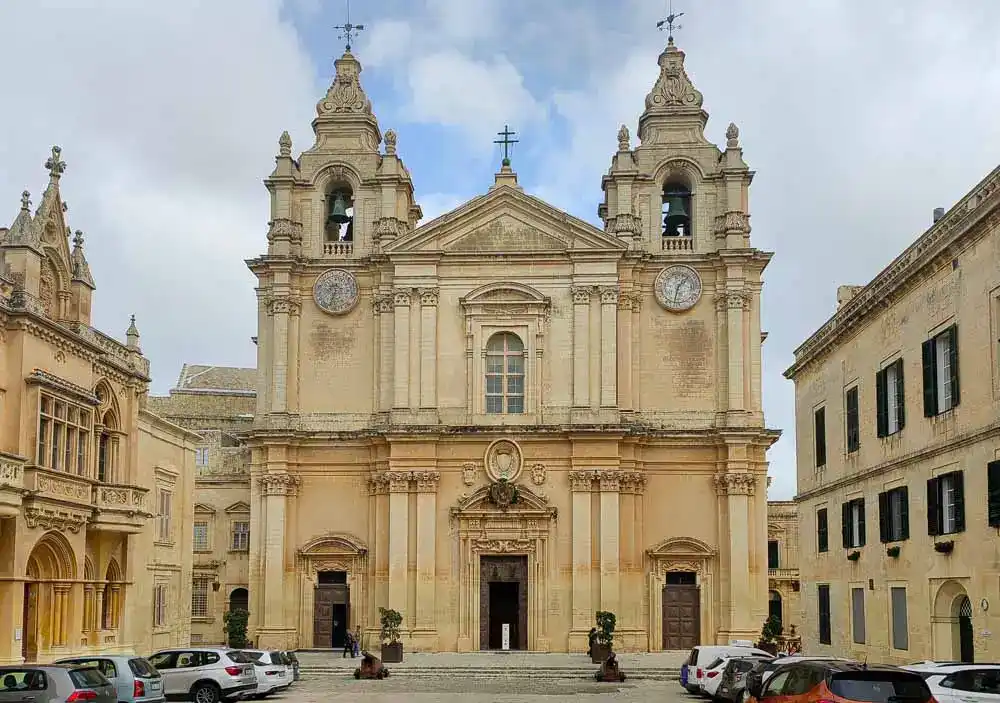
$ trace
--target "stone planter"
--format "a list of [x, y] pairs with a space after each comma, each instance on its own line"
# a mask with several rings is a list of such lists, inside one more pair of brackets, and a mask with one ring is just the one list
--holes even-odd
[[383, 663], [401, 663], [403, 660], [403, 650], [401, 642], [394, 642], [396, 643], [383, 644], [381, 648], [381, 659]]
[[603, 664], [611, 654], [612, 649], [610, 645], [605, 645], [595, 642], [591, 650], [592, 663], [599, 664]]

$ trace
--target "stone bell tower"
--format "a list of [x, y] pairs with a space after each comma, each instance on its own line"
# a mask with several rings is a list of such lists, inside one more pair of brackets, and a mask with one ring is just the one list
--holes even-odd
[[675, 46], [672, 37], [659, 58], [660, 74], [645, 101], [645, 109], [639, 120], [639, 147], [631, 148], [629, 130], [623, 124], [618, 135], [619, 145], [610, 169], [602, 183], [606, 198], [598, 210], [607, 231], [629, 242], [630, 248], [655, 253], [708, 252], [749, 247], [748, 190], [753, 174], [743, 160], [736, 124], [729, 124], [725, 151], [706, 140], [704, 133], [709, 114], [703, 109], [703, 95], [693, 85], [684, 68], [685, 53]]

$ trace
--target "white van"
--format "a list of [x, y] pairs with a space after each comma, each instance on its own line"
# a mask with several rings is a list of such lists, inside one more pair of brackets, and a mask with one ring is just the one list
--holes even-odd
[[686, 662], [682, 665], [680, 681], [682, 686], [691, 693], [701, 693], [703, 689], [705, 667], [718, 658], [746, 656], [759, 656], [767, 658], [774, 658], [772, 654], [763, 650], [753, 647], [751, 642], [747, 640], [734, 640], [728, 645], [698, 645], [693, 648]]

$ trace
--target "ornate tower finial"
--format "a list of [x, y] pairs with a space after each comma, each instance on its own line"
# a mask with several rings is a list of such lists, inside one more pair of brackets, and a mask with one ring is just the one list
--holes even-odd
[[674, 13], [673, 9], [672, 0], [669, 3], [668, 14], [666, 18], [657, 22], [657, 28], [662, 32], [665, 26], [668, 32], [668, 46], [674, 46], [674, 41], [673, 34], [674, 30], [684, 28], [679, 24], [675, 24], [678, 19], [685, 14], [684, 12]]
[[617, 134], [618, 142], [618, 150], [622, 152], [630, 150], [630, 133], [628, 127], [624, 124], [622, 124]]
[[76, 230], [76, 231], [73, 237], [73, 242], [74, 248], [79, 248], [83, 246], [84, 242], [84, 238], [83, 234], [81, 230]]
[[292, 141], [288, 132], [287, 131], [283, 131], [279, 139], [279, 155], [283, 157], [288, 157], [291, 155]]
[[739, 130], [735, 123], [731, 122], [728, 127], [726, 132], [727, 144], [727, 148], [738, 148], [739, 144]]
[[26, 190], [22, 192], [21, 199], [21, 210], [26, 211], [26, 212], [30, 210], [31, 203], [30, 196], [30, 192]]
[[45, 163], [45, 168], [49, 170], [51, 180], [57, 180], [64, 173], [67, 164], [60, 159], [61, 153], [61, 148], [58, 146], [52, 146], [51, 155]]
[[384, 133], [385, 151], [386, 155], [395, 155], [397, 150], [397, 134], [394, 129], [389, 129]]
[[520, 141], [517, 139], [511, 139], [516, 133], [509, 130], [509, 126], [505, 124], [505, 128], [502, 132], [498, 132], [497, 135], [503, 138], [493, 142], [502, 146], [503, 152], [502, 166], [509, 168], [511, 164], [510, 157], [510, 146]]
[[139, 333], [135, 324], [136, 317], [133, 313], [130, 317], [130, 324], [126, 332], [127, 342], [127, 348], [137, 350], [139, 349], [138, 343], [139, 337]]
[[357, 37], [358, 33], [364, 30], [365, 26], [361, 24], [356, 25], [351, 23], [350, 18], [350, 0], [346, 0], [347, 9], [346, 16], [346, 22], [342, 25], [337, 25], [333, 28], [341, 30], [338, 37], [345, 40], [346, 44], [346, 52], [350, 54], [352, 38]]

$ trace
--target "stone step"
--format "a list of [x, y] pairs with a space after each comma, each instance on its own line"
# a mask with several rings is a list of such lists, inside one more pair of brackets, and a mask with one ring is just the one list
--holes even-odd
[[[403, 664], [387, 664], [392, 676], [412, 678], [484, 679], [495, 680], [521, 680], [525, 679], [548, 680], [566, 680], [591, 679], [600, 666], [596, 665], [584, 667], [501, 667], [497, 666], [485, 667], [453, 667], [407, 666]], [[665, 668], [643, 667], [630, 670], [626, 668], [625, 672], [629, 679], [645, 680], [678, 681], [680, 672], [677, 668]], [[354, 666], [326, 666], [301, 667], [302, 679], [321, 678], [353, 677]]]

